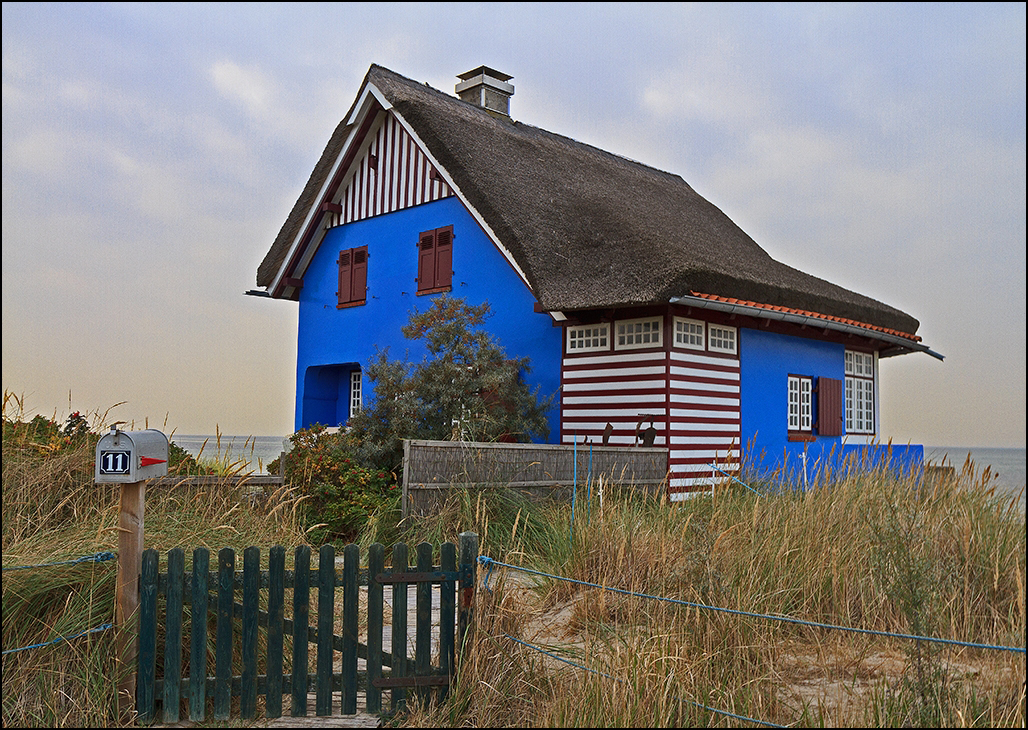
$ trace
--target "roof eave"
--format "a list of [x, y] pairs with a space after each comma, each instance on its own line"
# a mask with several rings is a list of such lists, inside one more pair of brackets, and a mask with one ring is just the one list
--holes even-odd
[[927, 346], [910, 339], [870, 328], [823, 318], [789, 312], [761, 308], [738, 303], [716, 301], [694, 296], [678, 296], [670, 298], [670, 303], [733, 314], [740, 314], [756, 318], [821, 328], [878, 340], [889, 345], [878, 352], [880, 357], [889, 357], [916, 352], [923, 352], [942, 361], [945, 356], [932, 350]]

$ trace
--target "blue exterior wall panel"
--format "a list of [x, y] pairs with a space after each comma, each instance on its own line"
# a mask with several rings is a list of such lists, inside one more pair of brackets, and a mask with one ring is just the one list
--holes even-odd
[[[545, 397], [556, 393], [560, 384], [561, 328], [553, 326], [551, 316], [534, 312], [535, 299], [519, 276], [456, 197], [449, 198], [329, 229], [305, 273], [299, 300], [295, 429], [319, 422], [337, 426], [348, 418], [348, 373], [369, 363], [380, 349], [389, 348], [390, 358], [420, 362], [426, 354], [421, 343], [405, 339], [401, 331], [413, 311], [426, 311], [436, 295], [417, 296], [418, 237], [421, 232], [453, 225], [453, 286], [450, 295], [476, 305], [488, 300], [493, 313], [484, 325], [511, 357], [529, 357], [532, 370], [525, 379]], [[338, 268], [337, 261], [340, 250], [368, 246], [367, 303], [337, 310]], [[550, 442], [559, 438], [559, 403], [550, 411]], [[365, 404], [374, 396], [365, 377]], [[334, 424], [321, 419], [335, 417]]]
[[781, 334], [743, 327], [739, 333], [741, 431], [744, 460], [757, 474], [767, 475], [777, 471], [802, 479], [805, 452], [808, 478], [814, 478], [817, 471], [826, 467], [837, 470], [846, 458], [855, 458], [858, 463], [877, 466], [886, 461], [891, 469], [903, 471], [923, 465], [923, 445], [887, 445], [848, 444], [846, 437], [817, 437], [811, 442], [789, 442], [787, 423], [787, 379], [789, 375], [825, 377], [841, 380], [845, 378], [844, 344]]

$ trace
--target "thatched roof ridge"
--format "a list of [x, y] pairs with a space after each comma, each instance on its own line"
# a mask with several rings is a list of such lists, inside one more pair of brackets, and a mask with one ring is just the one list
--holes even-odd
[[[914, 334], [918, 320], [892, 307], [775, 261], [718, 208], [697, 193], [680, 177], [547, 131], [502, 117], [374, 65], [365, 79], [383, 94], [453, 180], [458, 190], [516, 259], [544, 310], [568, 311], [667, 303], [671, 298], [697, 291], [827, 314]], [[289, 245], [321, 185], [346, 133], [340, 124], [283, 229], [258, 272], [258, 285], [268, 286], [284, 260]]]

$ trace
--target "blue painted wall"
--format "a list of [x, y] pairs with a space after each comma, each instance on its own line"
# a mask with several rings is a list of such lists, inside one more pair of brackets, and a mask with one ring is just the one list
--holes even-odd
[[837, 470], [845, 459], [854, 457], [874, 466], [887, 459], [891, 468], [903, 471], [923, 464], [923, 445], [872, 446], [846, 443], [845, 437], [817, 437], [814, 442], [789, 442], [787, 424], [787, 379], [789, 375], [822, 376], [841, 380], [845, 378], [844, 345], [840, 344], [746, 328], [739, 332], [741, 421], [742, 446], [751, 466], [760, 474], [769, 474], [780, 470], [801, 478], [805, 451], [808, 477], [813, 478], [816, 471], [826, 466]]
[[[534, 313], [535, 298], [457, 198], [450, 198], [330, 229], [305, 274], [299, 301], [297, 381], [295, 429], [319, 422], [334, 426], [348, 419], [349, 372], [372, 361], [377, 348], [389, 348], [390, 358], [420, 362], [426, 353], [420, 343], [404, 338], [401, 331], [413, 310], [428, 310], [435, 295], [417, 296], [417, 244], [419, 233], [448, 225], [454, 226], [452, 297], [466, 299], [470, 305], [488, 301], [493, 313], [484, 325], [511, 357], [529, 357], [532, 371], [527, 378], [543, 397], [556, 393], [560, 384], [561, 328], [552, 326], [550, 315]], [[336, 309], [339, 251], [368, 245], [367, 302], [364, 306]], [[559, 437], [559, 401], [549, 415], [551, 443]], [[364, 378], [364, 403], [372, 402], [371, 384]]]

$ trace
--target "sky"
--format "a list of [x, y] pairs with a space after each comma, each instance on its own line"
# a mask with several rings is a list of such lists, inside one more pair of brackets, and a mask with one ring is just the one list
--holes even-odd
[[777, 260], [904, 310], [922, 322], [918, 334], [945, 362], [917, 353], [881, 361], [882, 440], [930, 445], [1025, 448], [1026, 417], [1026, 19], [1024, 3], [1006, 4], [386, 4], [2, 4], [2, 320], [2, 378], [8, 416], [18, 410], [65, 419], [74, 410], [178, 434], [287, 435], [293, 430], [297, 304], [243, 295], [323, 150], [373, 62], [452, 95], [458, 74], [484, 64], [514, 76], [513, 118], [682, 176]]

